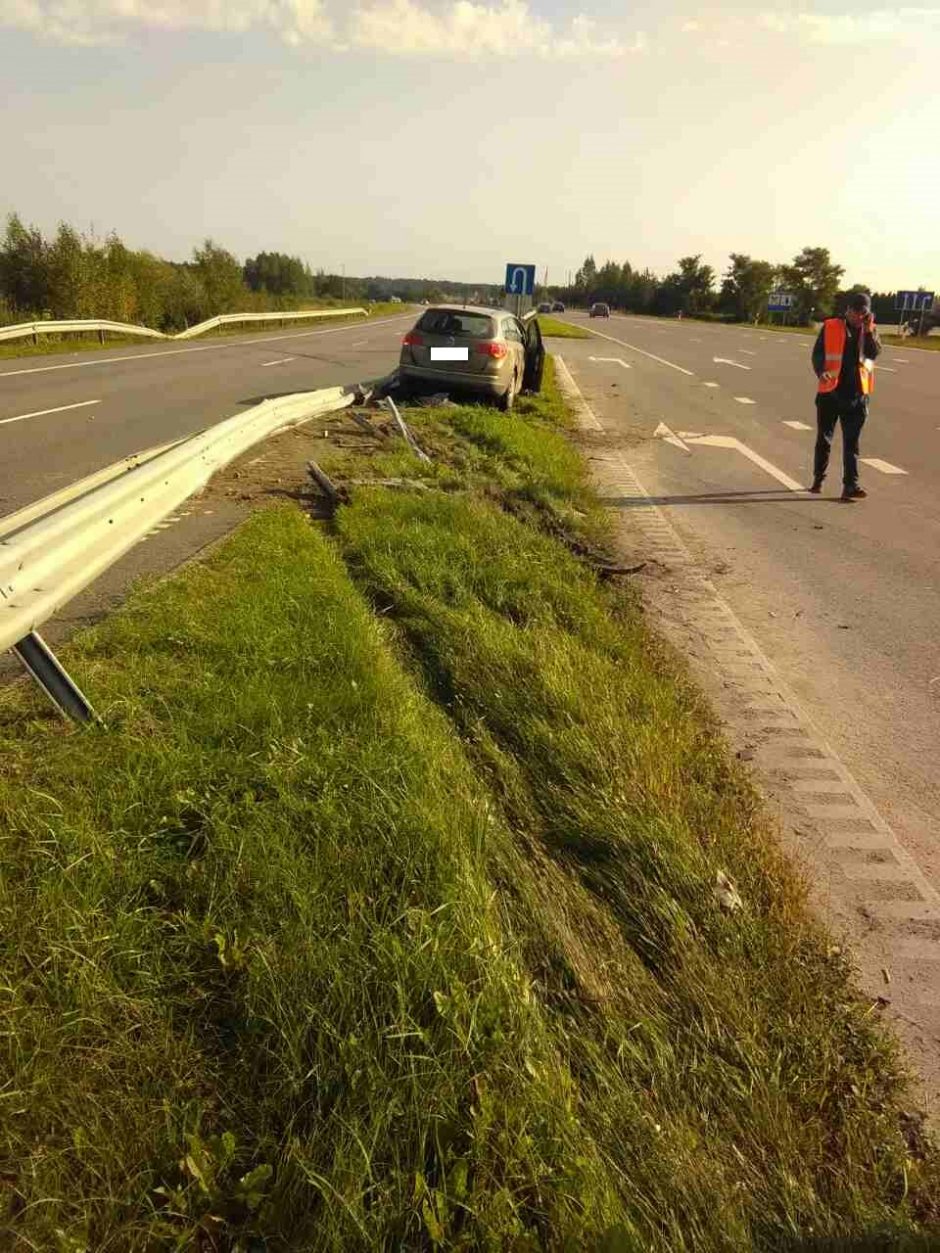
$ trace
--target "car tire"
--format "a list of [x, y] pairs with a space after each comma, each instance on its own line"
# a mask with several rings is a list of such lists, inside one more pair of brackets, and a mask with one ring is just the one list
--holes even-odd
[[518, 372], [514, 371], [509, 384], [506, 390], [498, 399], [498, 406], [500, 410], [507, 413], [512, 411], [519, 391], [519, 379]]

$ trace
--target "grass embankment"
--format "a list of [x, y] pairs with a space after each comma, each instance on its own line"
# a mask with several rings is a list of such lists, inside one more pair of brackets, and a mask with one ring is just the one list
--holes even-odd
[[545, 315], [537, 315], [542, 335], [546, 337], [569, 338], [590, 338], [589, 332], [582, 327], [564, 322], [556, 318]]
[[[33, 344], [31, 340], [0, 341], [0, 359], [67, 353], [87, 352], [136, 345], [144, 350], [166, 344], [169, 340], [106, 333], [102, 343], [96, 330], [91, 332], [41, 336], [38, 343]], [[315, 319], [310, 322], [286, 318], [282, 327], [279, 322], [273, 321], [223, 326], [181, 343], [198, 343], [214, 338], [250, 335], [257, 335], [267, 330], [277, 332], [364, 322], [379, 317], [412, 312], [411, 307], [388, 303], [371, 306], [367, 319], [360, 315], [323, 319], [322, 324]]]
[[[68, 648], [68, 661], [111, 728], [78, 734], [40, 718], [31, 692], [3, 694], [0, 799], [5, 1082], [1, 1128], [7, 1229], [27, 1248], [509, 1249], [710, 1250], [813, 1248], [812, 1238], [838, 1234], [886, 1249], [936, 1214], [937, 1156], [906, 1121], [894, 1049], [852, 994], [843, 961], [812, 922], [750, 789], [630, 597], [609, 589], [553, 533], [597, 537], [599, 520], [578, 455], [554, 428], [562, 406], [550, 384], [546, 400], [524, 401], [513, 419], [482, 409], [411, 410], [409, 420], [437, 461], [429, 468], [396, 449], [364, 462], [341, 450], [329, 469], [426, 479], [426, 491], [360, 487], [325, 529], [286, 505], [261, 514], [207, 561], [149, 592]], [[726, 913], [712, 895], [718, 868], [736, 879], [744, 907]]]

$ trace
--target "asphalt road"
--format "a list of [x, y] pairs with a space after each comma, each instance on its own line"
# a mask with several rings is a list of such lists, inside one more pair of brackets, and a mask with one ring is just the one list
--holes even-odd
[[[934, 884], [940, 882], [940, 353], [886, 346], [880, 360], [871, 414], [862, 437], [862, 479], [870, 495], [865, 502], [841, 504], [841, 443], [838, 434], [822, 498], [795, 489], [811, 480], [815, 389], [809, 358], [813, 337], [696, 323], [621, 317], [600, 321], [573, 314], [567, 320], [588, 326], [597, 338], [553, 341], [606, 429], [634, 437], [630, 459], [645, 488], [665, 510], [687, 545], [713, 575], [720, 590]], [[708, 436], [728, 437], [740, 444], [697, 442]], [[661, 422], [686, 445], [668, 443]]]
[[267, 397], [285, 393], [353, 383], [384, 374], [396, 366], [401, 334], [415, 321], [412, 312], [372, 321], [211, 339], [204, 342], [159, 346], [147, 343], [112, 350], [0, 359], [0, 517], [127, 455], [193, 433]]

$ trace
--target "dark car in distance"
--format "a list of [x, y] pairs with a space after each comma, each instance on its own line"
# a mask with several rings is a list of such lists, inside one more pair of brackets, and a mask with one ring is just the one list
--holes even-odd
[[601, 302], [596, 302], [591, 307], [589, 314], [590, 317], [610, 317], [610, 310], [608, 304]]

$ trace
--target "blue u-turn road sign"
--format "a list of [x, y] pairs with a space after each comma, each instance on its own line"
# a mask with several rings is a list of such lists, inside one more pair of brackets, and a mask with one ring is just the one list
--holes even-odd
[[528, 265], [512, 263], [507, 263], [506, 272], [506, 290], [509, 294], [518, 295], [532, 295], [535, 287], [535, 265]]
[[903, 312], [912, 312], [929, 311], [933, 305], [935, 293], [919, 290], [917, 291], [900, 291], [896, 292], [895, 308]]

